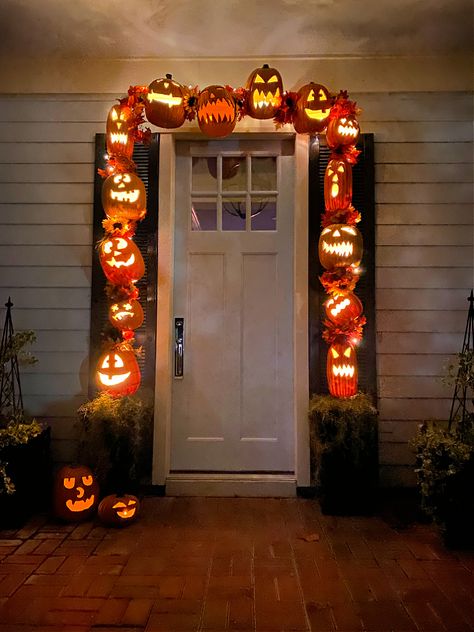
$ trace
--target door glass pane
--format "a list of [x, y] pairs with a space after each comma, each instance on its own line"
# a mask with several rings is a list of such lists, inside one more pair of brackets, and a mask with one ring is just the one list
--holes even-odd
[[276, 231], [277, 209], [276, 198], [272, 198], [252, 197], [251, 206], [251, 230], [256, 231]]
[[217, 190], [217, 157], [192, 157], [192, 192], [213, 191]]
[[217, 205], [216, 200], [206, 199], [193, 199], [191, 207], [191, 231], [210, 231], [217, 230]]
[[232, 197], [228, 198], [224, 197], [222, 200], [222, 229], [226, 231], [245, 231], [246, 227], [246, 199], [244, 196], [240, 197]]
[[276, 156], [270, 156], [268, 157], [252, 157], [252, 190], [257, 191], [277, 191], [277, 185]]
[[222, 191], [234, 191], [245, 192], [247, 188], [246, 163], [246, 156], [234, 156], [236, 157], [222, 156]]

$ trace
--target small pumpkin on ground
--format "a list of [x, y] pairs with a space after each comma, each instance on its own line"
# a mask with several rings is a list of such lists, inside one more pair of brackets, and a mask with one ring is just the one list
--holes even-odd
[[136, 520], [140, 507], [139, 499], [135, 495], [125, 494], [121, 495], [117, 494], [112, 494], [104, 498], [99, 504], [98, 513], [99, 518], [105, 525], [112, 526], [127, 526]]

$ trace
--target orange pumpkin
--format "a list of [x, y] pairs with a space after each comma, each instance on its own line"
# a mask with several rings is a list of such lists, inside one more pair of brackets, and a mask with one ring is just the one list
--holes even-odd
[[341, 146], [355, 145], [358, 139], [360, 131], [359, 123], [354, 115], [346, 115], [331, 119], [327, 127], [326, 136], [327, 143], [330, 148], [335, 148]]
[[166, 74], [166, 78], [161, 78], [154, 81], [150, 84], [145, 103], [145, 110], [148, 121], [160, 127], [169, 129], [181, 127], [185, 120], [185, 115], [184, 102], [185, 90], [182, 85], [172, 80], [172, 74]]
[[141, 379], [140, 371], [135, 353], [131, 347], [122, 344], [115, 347], [101, 355], [98, 361], [96, 379], [99, 389], [113, 396], [121, 396], [130, 395], [134, 393], [138, 390]]
[[124, 172], [111, 175], [105, 179], [102, 188], [102, 204], [107, 217], [119, 220], [120, 221], [127, 220], [140, 221], [146, 214], [146, 192], [144, 183], [136, 174], [129, 172]]
[[69, 522], [75, 522], [86, 520], [95, 510], [98, 502], [99, 488], [92, 471], [88, 467], [80, 465], [69, 465], [61, 468], [55, 476], [53, 494], [53, 510], [56, 517]]
[[319, 241], [318, 252], [321, 263], [325, 269], [330, 269], [339, 267], [358, 266], [362, 258], [363, 250], [363, 243], [362, 236], [356, 227], [344, 224], [332, 224], [322, 230]]
[[329, 347], [327, 358], [327, 381], [330, 394], [339, 398], [347, 398], [356, 394], [358, 387], [358, 368], [355, 348], [345, 342], [336, 342]]
[[111, 304], [109, 308], [109, 322], [115, 327], [120, 330], [133, 330], [137, 329], [142, 325], [144, 318], [144, 313], [139, 301], [132, 299]]
[[325, 172], [324, 181], [324, 190], [325, 206], [326, 210], [340, 210], [350, 208], [352, 201], [352, 166], [344, 160], [336, 159], [331, 159], [328, 164]]
[[122, 107], [119, 105], [114, 105], [109, 112], [106, 125], [106, 137], [107, 151], [109, 155], [121, 155], [131, 160], [133, 154], [134, 142], [131, 136], [129, 127], [131, 116], [131, 110], [127, 107]]
[[324, 302], [325, 312], [328, 319], [335, 324], [341, 325], [351, 319], [357, 318], [362, 314], [363, 308], [362, 304], [358, 297], [353, 292], [347, 291], [339, 291], [331, 296]]
[[213, 85], [205, 88], [199, 93], [198, 102], [197, 117], [199, 126], [202, 132], [208, 136], [213, 137], [223, 137], [232, 133], [236, 123], [236, 111], [235, 102], [232, 96], [228, 90], [222, 86]]
[[130, 238], [124, 237], [110, 237], [101, 242], [99, 250], [99, 257], [102, 268], [106, 277], [112, 284], [119, 285], [127, 285], [140, 279], [144, 274], [145, 270], [145, 266], [143, 258], [138, 248]]
[[114, 494], [107, 496], [100, 502], [98, 510], [98, 518], [105, 524], [111, 526], [127, 526], [136, 520], [140, 506], [139, 499], [135, 496], [127, 494], [121, 495]]
[[293, 117], [293, 124], [296, 132], [301, 133], [316, 133], [324, 131], [328, 123], [331, 106], [331, 99], [329, 91], [324, 86], [311, 82], [302, 87], [298, 90], [295, 111]]
[[255, 69], [250, 75], [247, 81], [247, 88], [249, 92], [248, 99], [248, 111], [250, 116], [257, 119], [269, 119], [274, 117], [281, 104], [283, 92], [283, 82], [280, 74], [275, 68], [271, 68], [267, 63], [260, 68]]

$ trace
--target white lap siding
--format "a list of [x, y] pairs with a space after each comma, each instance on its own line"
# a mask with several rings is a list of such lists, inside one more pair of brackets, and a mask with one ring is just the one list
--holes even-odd
[[[413, 456], [407, 444], [419, 423], [426, 418], [444, 418], [448, 413], [451, 391], [440, 382], [444, 364], [460, 349], [466, 316], [467, 294], [473, 283], [472, 148], [472, 95], [465, 93], [413, 92], [399, 93], [352, 93], [363, 111], [360, 120], [363, 131], [375, 133], [377, 246], [376, 257], [377, 361], [380, 420], [380, 456], [382, 480], [385, 484], [413, 484]], [[22, 376], [25, 404], [29, 412], [47, 419], [53, 427], [55, 457], [60, 461], [73, 458], [74, 446], [72, 424], [77, 406], [87, 398], [92, 240], [92, 217], [94, 133], [103, 132], [106, 115], [114, 97], [107, 95], [0, 96], [0, 301], [5, 302], [10, 294], [15, 305], [13, 316], [16, 329], [32, 328], [39, 338], [34, 350], [40, 363], [24, 370]]]

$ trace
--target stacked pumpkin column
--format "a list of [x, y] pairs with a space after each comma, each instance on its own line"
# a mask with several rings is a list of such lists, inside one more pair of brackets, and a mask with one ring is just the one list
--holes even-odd
[[334, 397], [349, 398], [358, 392], [358, 371], [356, 347], [362, 336], [362, 328], [366, 321], [362, 315], [363, 305], [354, 292], [360, 273], [359, 265], [363, 254], [362, 236], [356, 226], [360, 219], [360, 213], [352, 206], [352, 166], [356, 163], [359, 152], [355, 147], [359, 134], [359, 125], [356, 118], [357, 112], [356, 104], [347, 98], [347, 93], [341, 92], [332, 107], [326, 137], [331, 153], [324, 179], [325, 212], [322, 219], [322, 228], [318, 250], [321, 263], [326, 270], [320, 279], [329, 297], [324, 304], [326, 317], [323, 337], [329, 346], [327, 354], [327, 379], [329, 391]]
[[119, 333], [119, 341], [108, 342], [108, 347], [99, 358], [96, 379], [99, 389], [113, 396], [122, 396], [135, 393], [139, 387], [141, 378], [136, 351], [133, 346], [134, 332], [143, 322], [144, 316], [142, 308], [138, 300], [139, 294], [136, 283], [144, 275], [145, 267], [143, 258], [133, 239], [137, 222], [146, 215], [146, 192], [144, 182], [136, 175], [136, 166], [132, 159], [134, 144], [133, 131], [134, 113], [130, 107], [122, 104], [111, 108], [107, 121], [106, 137], [108, 158], [106, 171], [101, 173], [105, 178], [102, 189], [102, 203], [106, 218], [103, 222], [105, 234], [98, 247], [100, 264], [107, 280], [108, 313], [110, 323]]

